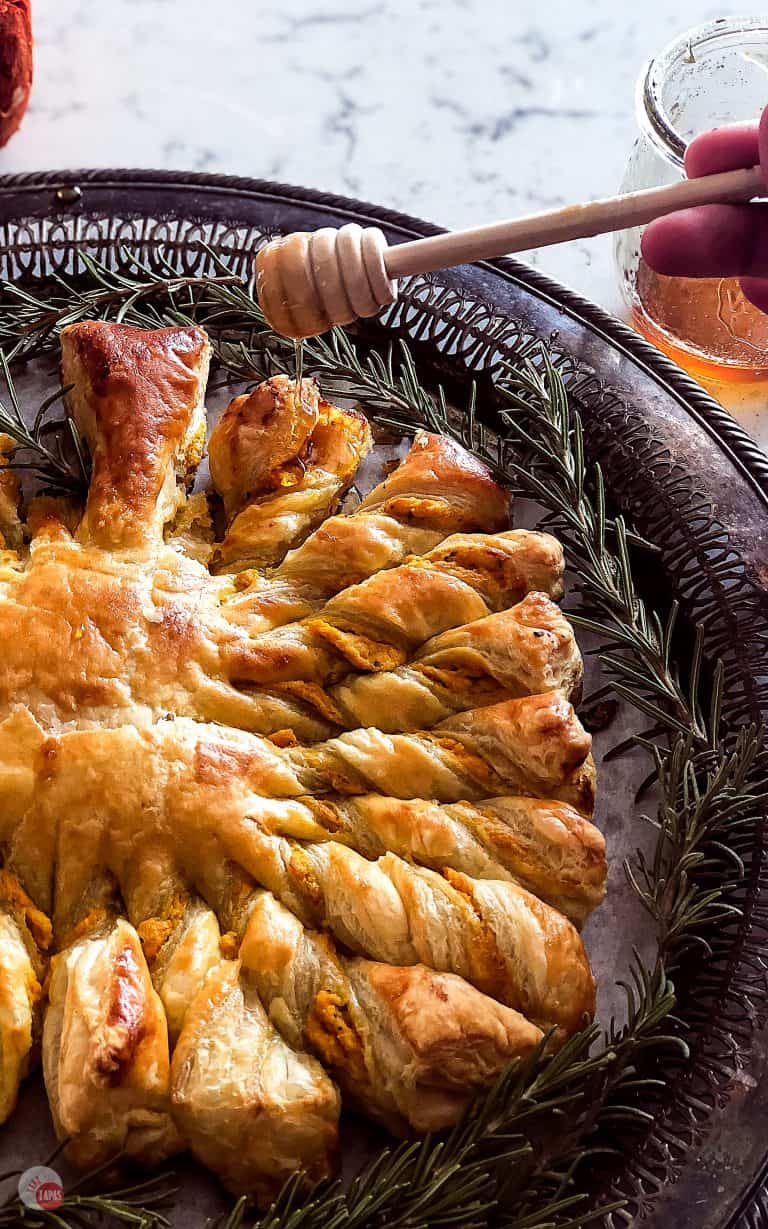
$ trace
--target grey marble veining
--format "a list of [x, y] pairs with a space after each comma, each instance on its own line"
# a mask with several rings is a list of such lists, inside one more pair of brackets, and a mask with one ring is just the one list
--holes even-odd
[[[678, 32], [724, 12], [705, 0], [647, 0], [643, 5], [601, 0], [383, 0], [83, 0], [34, 0], [38, 71], [31, 107], [21, 131], [0, 155], [0, 172], [79, 166], [139, 166], [241, 173], [358, 196], [453, 228], [605, 195], [617, 190], [635, 130], [634, 84], [642, 63]], [[616, 313], [620, 308], [608, 237], [527, 253], [526, 259]], [[746, 422], [768, 439], [768, 419], [743, 405]]]
[[[617, 188], [634, 131], [633, 88], [641, 63], [680, 28], [715, 15], [716, 6], [683, 0], [672, 10], [660, 0], [632, 7], [609, 0], [553, 0], [548, 5], [493, 0], [103, 0], [36, 0], [37, 76], [30, 112], [20, 133], [0, 156], [0, 169], [8, 171], [84, 165], [138, 165], [251, 174], [359, 196], [454, 227], [606, 194]], [[607, 306], [617, 306], [608, 244], [596, 240], [529, 255], [529, 259]]]

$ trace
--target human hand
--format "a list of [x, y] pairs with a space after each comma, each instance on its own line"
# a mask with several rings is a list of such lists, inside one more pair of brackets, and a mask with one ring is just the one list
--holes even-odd
[[[737, 205], [708, 205], [684, 210], [652, 222], [643, 233], [641, 251], [646, 263], [658, 273], [674, 276], [697, 277], [737, 277], [745, 297], [762, 311], [768, 312], [768, 203]], [[768, 110], [766, 106], [758, 123], [730, 125], [700, 135], [691, 142], [685, 156], [685, 173], [691, 178], [760, 164], [768, 185]]]

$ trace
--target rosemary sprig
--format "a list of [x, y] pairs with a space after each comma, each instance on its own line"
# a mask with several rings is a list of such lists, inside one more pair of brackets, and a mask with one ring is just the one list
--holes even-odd
[[[11, 1226], [22, 1229], [87, 1229], [92, 1226], [96, 1229], [107, 1224], [111, 1226], [125, 1225], [138, 1229], [170, 1229], [171, 1223], [165, 1213], [171, 1205], [177, 1190], [172, 1184], [172, 1174], [161, 1174], [136, 1184], [105, 1192], [90, 1192], [91, 1188], [102, 1173], [101, 1169], [80, 1179], [64, 1192], [63, 1202], [55, 1209], [27, 1207], [13, 1192], [0, 1205], [0, 1227]], [[20, 1174], [3, 1175], [4, 1179], [18, 1178]]]
[[[208, 277], [179, 277], [169, 262], [160, 259], [154, 270], [127, 248], [121, 251], [121, 269], [117, 271], [82, 252], [80, 258], [86, 278], [71, 282], [58, 275], [54, 280], [54, 290], [48, 298], [11, 283], [0, 283], [0, 342], [11, 361], [55, 350], [61, 328], [86, 318], [112, 319], [142, 327], [198, 324], [209, 332], [216, 361], [232, 378], [251, 381], [282, 371], [295, 355], [293, 343], [270, 330], [253, 291], [253, 285], [232, 276], [219, 255], [205, 248], [213, 274]], [[448, 410], [441, 392], [437, 402], [422, 388], [411, 354], [404, 345], [397, 360], [391, 348], [385, 360], [376, 351], [362, 358], [346, 332], [335, 328], [327, 336], [309, 339], [303, 344], [306, 372], [323, 375], [326, 386], [364, 400], [370, 412], [411, 416], [415, 410], [420, 420], [437, 431]]]
[[56, 348], [59, 334], [64, 327], [85, 319], [111, 319], [137, 323], [148, 318], [142, 311], [154, 300], [165, 300], [172, 306], [177, 298], [187, 292], [187, 303], [194, 304], [196, 293], [209, 295], [213, 288], [240, 285], [240, 279], [228, 273], [217, 278], [185, 277], [172, 273], [165, 277], [155, 275], [139, 278], [110, 269], [82, 252], [79, 258], [92, 284], [83, 286], [55, 274], [52, 280], [52, 294], [44, 297], [17, 283], [1, 282], [0, 289], [3, 301], [0, 311], [0, 345], [5, 351], [9, 361], [31, 357]]
[[82, 490], [88, 478], [88, 465], [87, 450], [72, 419], [52, 416], [51, 412], [69, 389], [58, 389], [42, 402], [30, 426], [24, 418], [6, 355], [0, 349], [0, 371], [7, 390], [7, 403], [0, 401], [0, 434], [6, 434], [17, 446], [3, 464], [8, 468], [30, 472], [49, 489], [65, 492], [77, 492]]
[[[705, 933], [739, 912], [721, 897], [744, 876], [744, 864], [736, 851], [719, 838], [738, 823], [753, 818], [755, 809], [768, 798], [768, 791], [761, 795], [748, 781], [760, 747], [755, 727], [740, 730], [733, 750], [697, 756], [693, 734], [679, 735], [665, 754], [653, 746], [662, 798], [654, 824], [659, 834], [652, 860], [638, 850], [633, 863], [625, 866], [630, 883], [656, 925], [660, 949], [666, 956], [669, 969], [696, 945], [707, 955], [712, 954]], [[704, 891], [701, 884], [708, 872], [716, 872], [716, 885]]]
[[[703, 659], [702, 629], [697, 630], [687, 684], [683, 684], [674, 660], [673, 637], [679, 608], [674, 602], [665, 621], [638, 595], [633, 580], [627, 531], [623, 517], [616, 517], [609, 543], [604, 482], [601, 465], [586, 466], [582, 422], [569, 403], [564, 380], [543, 348], [537, 364], [528, 359], [518, 371], [506, 367], [497, 385], [508, 406], [497, 415], [505, 438], [505, 464], [520, 490], [542, 503], [547, 510], [546, 525], [563, 540], [583, 603], [582, 611], [568, 612], [574, 624], [604, 639], [600, 656], [603, 672], [613, 691], [652, 719], [655, 729], [692, 734], [698, 744], [711, 745], [718, 733], [719, 703], [707, 722], [699, 701], [699, 681]], [[722, 684], [717, 682], [714, 696], [719, 696]]]
[[[545, 1041], [525, 1065], [510, 1068], [483, 1097], [477, 1099], [454, 1129], [442, 1138], [429, 1137], [385, 1151], [345, 1189], [336, 1181], [306, 1199], [300, 1174], [289, 1182], [271, 1209], [256, 1223], [259, 1229], [379, 1229], [426, 1229], [439, 1225], [478, 1229], [487, 1224], [489, 1214], [498, 1208], [497, 1186], [501, 1169], [515, 1171], [532, 1153], [531, 1144], [519, 1128], [532, 1117], [556, 1110], [562, 1112], [581, 1096], [575, 1081], [595, 1077], [614, 1057], [608, 1050], [592, 1058], [588, 1050], [598, 1031], [592, 1027], [568, 1042], [556, 1056], [545, 1059]], [[246, 1203], [241, 1200], [224, 1223], [224, 1229], [238, 1229], [244, 1222]]]

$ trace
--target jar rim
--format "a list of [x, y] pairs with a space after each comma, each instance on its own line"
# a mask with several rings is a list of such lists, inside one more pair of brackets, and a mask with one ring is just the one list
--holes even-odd
[[696, 50], [705, 47], [709, 50], [732, 41], [733, 36], [763, 34], [768, 42], [768, 21], [764, 18], [728, 16], [703, 23], [677, 36], [664, 47], [661, 53], [649, 60], [639, 76], [636, 93], [636, 107], [639, 126], [663, 157], [678, 169], [683, 169], [687, 144], [676, 129], [663, 103], [663, 87], [670, 70], [681, 61], [690, 62]]

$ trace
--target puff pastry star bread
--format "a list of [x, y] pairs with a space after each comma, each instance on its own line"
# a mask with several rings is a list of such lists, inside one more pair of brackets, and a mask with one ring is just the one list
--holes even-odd
[[[41, 1062], [56, 1131], [80, 1167], [106, 1165], [120, 1154], [148, 1166], [187, 1148], [229, 1188], [268, 1202], [297, 1168], [316, 1181], [337, 1170], [341, 1108], [354, 1106], [402, 1136], [454, 1124], [473, 1093], [541, 1044], [559, 1045], [594, 1013], [595, 985], [579, 930], [606, 890], [605, 844], [591, 819], [596, 785], [590, 738], [577, 719], [583, 665], [570, 625], [556, 603], [563, 596], [563, 550], [549, 534], [511, 528], [509, 498], [480, 463], [450, 440], [421, 432], [401, 459], [349, 512], [341, 504], [374, 440], [364, 413], [329, 403], [313, 381], [275, 376], [231, 402], [206, 442], [207, 337], [195, 327], [154, 330], [90, 321], [66, 327], [60, 340], [68, 409], [89, 449], [93, 470], [84, 502], [47, 497], [24, 500], [0, 439], [0, 1087], [0, 1121], [11, 1119], [21, 1082]], [[207, 445], [213, 489], [190, 493]]]

